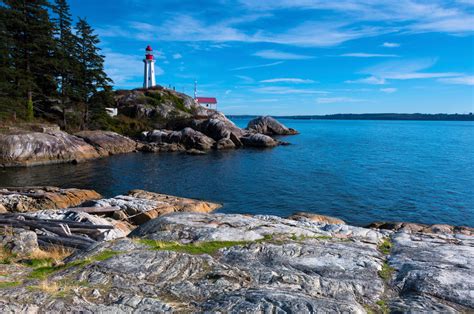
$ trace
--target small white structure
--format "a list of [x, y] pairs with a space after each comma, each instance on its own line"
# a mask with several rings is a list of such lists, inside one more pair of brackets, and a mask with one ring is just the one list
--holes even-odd
[[156, 85], [155, 76], [155, 69], [154, 65], [155, 61], [152, 53], [152, 49], [150, 45], [149, 44], [146, 48], [146, 55], [144, 61], [143, 59], [144, 65], [144, 79], [143, 88], [148, 88], [152, 87]]
[[196, 103], [200, 105], [209, 109], [212, 109], [217, 110], [217, 99], [214, 97], [198, 97], [197, 92], [197, 82], [195, 79], [194, 86], [194, 99]]
[[118, 115], [118, 108], [114, 108], [110, 107], [109, 108], [105, 108], [106, 112], [110, 117], [114, 117]]

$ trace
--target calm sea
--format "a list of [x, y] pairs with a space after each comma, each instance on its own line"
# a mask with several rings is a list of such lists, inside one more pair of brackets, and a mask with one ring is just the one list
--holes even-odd
[[[47, 185], [94, 189], [109, 197], [137, 188], [176, 195], [215, 201], [224, 205], [220, 211], [229, 213], [271, 214], [285, 217], [296, 211], [306, 211], [339, 217], [352, 224], [363, 225], [375, 221], [407, 221], [425, 223], [444, 223], [474, 227], [474, 122], [386, 121], [369, 121], [281, 120], [288, 126], [299, 130], [302, 134], [283, 138], [293, 144], [272, 149], [253, 149], [213, 152], [204, 156], [191, 156], [180, 154], [152, 154], [132, 153], [88, 162], [77, 165], [57, 165], [18, 169], [0, 170], [0, 186]], [[248, 121], [244, 119], [235, 119], [236, 124], [243, 127]]]

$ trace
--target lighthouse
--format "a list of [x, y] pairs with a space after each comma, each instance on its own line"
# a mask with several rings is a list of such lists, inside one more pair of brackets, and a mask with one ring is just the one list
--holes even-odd
[[143, 59], [144, 65], [144, 81], [143, 86], [144, 88], [148, 88], [152, 87], [156, 85], [155, 76], [155, 71], [154, 64], [155, 62], [152, 51], [153, 51], [150, 45], [149, 44], [146, 48], [146, 53], [144, 61]]

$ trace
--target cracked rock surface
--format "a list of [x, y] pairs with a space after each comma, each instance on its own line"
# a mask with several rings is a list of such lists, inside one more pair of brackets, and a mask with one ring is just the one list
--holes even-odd
[[[38, 279], [25, 279], [14, 286], [0, 289], [0, 312], [21, 312], [72, 311], [125, 313], [154, 312], [299, 313], [332, 312], [356, 313], [389, 311], [401, 312], [420, 311], [465, 312], [473, 309], [473, 236], [455, 234], [445, 235], [386, 231], [313, 221], [299, 217], [298, 221], [271, 216], [255, 216], [197, 213], [173, 213], [150, 221], [137, 228], [128, 237], [98, 244], [85, 251], [81, 251], [65, 260], [66, 265], [49, 274], [46, 281], [60, 283], [59, 293], [34, 288], [38, 283]], [[386, 239], [391, 239], [392, 248], [389, 254], [378, 249]], [[390, 276], [381, 276], [381, 270], [391, 268]], [[216, 249], [208, 249], [213, 245], [219, 245]]]

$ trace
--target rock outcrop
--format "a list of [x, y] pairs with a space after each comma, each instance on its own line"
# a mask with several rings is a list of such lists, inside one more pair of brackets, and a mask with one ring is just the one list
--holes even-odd
[[287, 127], [272, 117], [270, 116], [262, 116], [264, 117], [259, 117], [252, 120], [248, 123], [247, 129], [252, 130], [258, 133], [269, 135], [294, 135], [299, 133], [295, 130]]
[[297, 212], [288, 217], [288, 219], [298, 220], [302, 220], [307, 219], [311, 221], [322, 223], [335, 224], [345, 224], [345, 222], [339, 218], [322, 215], [312, 213], [304, 212]]
[[101, 195], [95, 191], [91, 190], [79, 189], [71, 188], [67, 189], [63, 189], [56, 187], [27, 187], [17, 188], [13, 187], [11, 188], [0, 188], [0, 205], [4, 210], [4, 212], [29, 212], [42, 210], [61, 209], [77, 206], [87, 201], [100, 199]]
[[82, 131], [75, 134], [77, 136], [83, 139], [88, 143], [95, 147], [98, 152], [101, 156], [106, 156], [136, 151], [137, 147], [137, 142], [129, 138], [114, 132], [106, 131]]
[[6, 167], [17, 166], [30, 166], [55, 163], [72, 162], [78, 162], [89, 159], [101, 157], [94, 147], [80, 138], [61, 131], [54, 131], [42, 133], [38, 132], [24, 131], [14, 131], [4, 134], [0, 134], [0, 166]]
[[141, 190], [132, 190], [126, 195], [120, 195], [113, 198], [97, 200], [93, 204], [94, 207], [108, 207], [112, 206], [120, 208], [122, 212], [121, 219], [129, 222], [135, 225], [140, 225], [150, 220], [166, 214], [177, 212], [186, 212], [209, 213], [222, 206], [220, 204], [191, 199], [172, 196], [164, 194], [155, 193]]
[[41, 284], [26, 266], [16, 272], [8, 271], [3, 279], [8, 282], [0, 292], [0, 312], [86, 311], [95, 312], [214, 312], [237, 313], [285, 312], [296, 313], [329, 312], [363, 313], [368, 312], [471, 312], [474, 308], [472, 293], [474, 289], [474, 249], [472, 236], [460, 234], [431, 234], [371, 229], [339, 224], [317, 223], [303, 217], [298, 221], [269, 216], [256, 216], [192, 213], [174, 213], [152, 220], [136, 229], [126, 238], [102, 243], [83, 251], [79, 251], [47, 274], [46, 281], [58, 283], [55, 290], [41, 288]]

